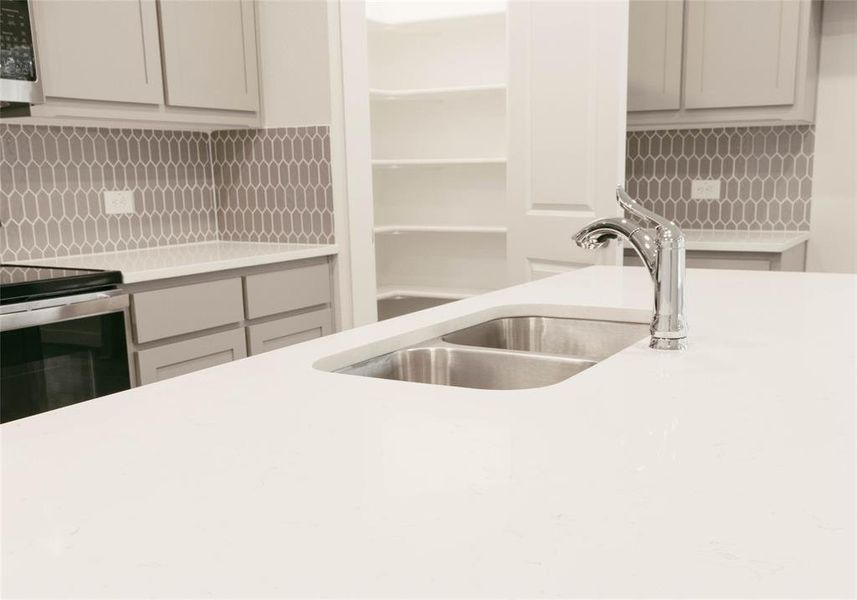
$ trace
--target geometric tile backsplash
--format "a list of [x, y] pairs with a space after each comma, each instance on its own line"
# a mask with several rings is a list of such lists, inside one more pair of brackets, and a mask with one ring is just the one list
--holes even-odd
[[[333, 241], [332, 208], [330, 198], [329, 143], [326, 126], [264, 131], [214, 132], [18, 125], [2, 123], [0, 133], [0, 261], [19, 260], [226, 239], [327, 243]], [[232, 203], [234, 177], [255, 177], [262, 167], [243, 143], [230, 161], [213, 161], [213, 149], [233, 138], [249, 142], [250, 150], [257, 140], [265, 140], [261, 156], [274, 158], [265, 164], [279, 179], [261, 188], [245, 188], [241, 191], [242, 207]], [[135, 213], [127, 215], [106, 215], [101, 192], [114, 189], [134, 190]], [[287, 201], [259, 204], [259, 198], [266, 200], [269, 193]], [[274, 237], [270, 228], [274, 221], [284, 228]], [[309, 138], [311, 153], [304, 159], [304, 143]], [[312, 164], [312, 178], [303, 177]], [[301, 145], [298, 155], [294, 151], [294, 143]]]
[[331, 243], [333, 239], [333, 203], [330, 170], [330, 154], [328, 127], [303, 127], [274, 129], [217, 131], [212, 134], [212, 151], [215, 188], [218, 201], [218, 222], [221, 238], [226, 240], [292, 243]]
[[[724, 230], [808, 230], [812, 189], [814, 127], [810, 125], [746, 127], [627, 132], [626, 185], [628, 193], [646, 207], [688, 229]], [[719, 200], [691, 200], [691, 182], [695, 179], [721, 179], [721, 193]]]
[[[97, 252], [216, 239], [216, 209], [208, 149], [208, 134], [195, 132], [17, 125], [3, 124], [0, 128], [0, 218], [3, 224], [3, 259], [25, 260], [51, 256]], [[135, 193], [135, 213], [130, 215], [105, 215], [103, 208], [102, 191], [112, 189], [132, 189]]]
[[[329, 131], [327, 126], [212, 132], [19, 125], [1, 123], [0, 138], [0, 260], [29, 260], [44, 257], [158, 246], [219, 239], [301, 243], [334, 243]], [[807, 230], [809, 226], [813, 162], [814, 126], [802, 125], [628, 132], [626, 151], [626, 189], [645, 206], [686, 228], [730, 230]], [[132, 189], [135, 193], [135, 214], [105, 215], [101, 192], [112, 189]], [[717, 200], [691, 200], [692, 179], [721, 179], [721, 197]]]

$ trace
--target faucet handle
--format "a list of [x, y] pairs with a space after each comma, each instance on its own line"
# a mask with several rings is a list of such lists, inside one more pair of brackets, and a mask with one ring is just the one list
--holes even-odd
[[623, 209], [640, 218], [647, 220], [656, 224], [659, 234], [665, 234], [676, 239], [683, 238], [682, 232], [675, 224], [661, 216], [645, 208], [635, 200], [629, 196], [621, 185], [616, 187], [616, 193], [617, 201]]

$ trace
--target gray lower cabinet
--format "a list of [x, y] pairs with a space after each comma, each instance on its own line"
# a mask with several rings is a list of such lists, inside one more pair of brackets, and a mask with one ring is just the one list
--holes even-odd
[[234, 329], [227, 331], [203, 336], [187, 340], [166, 344], [137, 352], [137, 364], [140, 383], [144, 385], [243, 358], [247, 356], [243, 329]]
[[141, 385], [165, 379], [327, 335], [333, 331], [331, 263], [326, 257], [296, 261], [129, 285], [127, 289], [131, 297], [132, 344], [137, 372], [137, 382]]
[[324, 336], [330, 334], [332, 327], [332, 318], [331, 311], [326, 308], [307, 313], [248, 326], [247, 331], [247, 343], [249, 354], [254, 355]]
[[142, 343], [200, 331], [241, 321], [244, 313], [242, 297], [242, 286], [240, 277], [172, 287], [139, 293], [132, 295], [131, 306], [136, 342]]
[[245, 302], [246, 318], [252, 319], [329, 303], [331, 296], [331, 290], [328, 266], [324, 261], [304, 264], [298, 262], [290, 268], [261, 274], [250, 275], [245, 278]]

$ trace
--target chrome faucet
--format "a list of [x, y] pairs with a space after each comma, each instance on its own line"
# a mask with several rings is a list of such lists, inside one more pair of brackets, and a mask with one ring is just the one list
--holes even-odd
[[650, 348], [658, 349], [681, 350], [686, 348], [687, 328], [684, 303], [685, 253], [685, 238], [680, 229], [671, 222], [644, 208], [634, 200], [619, 186], [616, 191], [617, 201], [628, 213], [655, 223], [655, 230], [647, 229], [635, 222], [624, 218], [606, 218], [593, 221], [575, 234], [574, 240], [577, 245], [586, 249], [593, 249], [605, 246], [611, 239], [626, 238], [648, 269], [654, 283], [654, 314], [650, 329], [651, 335]]

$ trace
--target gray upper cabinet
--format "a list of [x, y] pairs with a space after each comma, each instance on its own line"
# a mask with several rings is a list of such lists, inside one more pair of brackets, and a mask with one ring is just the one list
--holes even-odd
[[630, 0], [628, 125], [630, 129], [688, 126], [762, 125], [788, 123], [806, 123], [814, 121], [820, 29], [821, 2], [817, 0]]
[[685, 92], [685, 107], [690, 108], [717, 108], [751, 106], [789, 105], [794, 102], [800, 19], [798, 0], [691, 0], [687, 7], [687, 38]]
[[163, 95], [156, 0], [147, 0], [106, 2], [102, 0], [39, 0], [32, 3], [37, 31], [39, 57], [45, 95], [49, 97], [90, 100], [156, 104], [162, 101]]
[[630, 6], [628, 111], [680, 109], [682, 55], [684, 0], [650, 0], [646, 1], [631, 1]]
[[252, 0], [160, 0], [160, 14], [166, 82], [166, 103], [175, 106], [248, 111], [256, 111], [259, 105], [258, 92], [254, 6]]
[[46, 103], [32, 107], [33, 117], [82, 118], [215, 125], [221, 127], [252, 127], [260, 124], [255, 5], [253, 0], [38, 0], [33, 2], [34, 23]]

